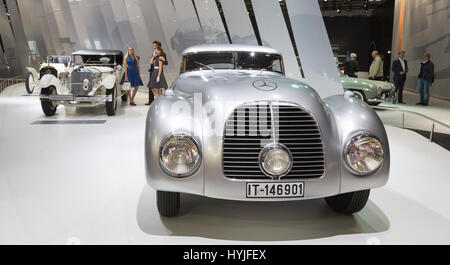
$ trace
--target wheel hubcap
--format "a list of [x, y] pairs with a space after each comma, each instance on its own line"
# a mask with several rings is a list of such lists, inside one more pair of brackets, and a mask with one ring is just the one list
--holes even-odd
[[[55, 102], [51, 101], [50, 102], [50, 107], [53, 109], [55, 109], [57, 105]], [[50, 94], [52, 95], [56, 95], [57, 93], [56, 94], [56, 89], [52, 88], [54, 89], [51, 89]]]
[[364, 100], [363, 95], [362, 97], [361, 93], [357, 92], [354, 92], [355, 98], [362, 100]]
[[29, 78], [29, 87], [31, 91], [33, 91], [35, 87], [35, 84], [33, 76], [30, 75]]

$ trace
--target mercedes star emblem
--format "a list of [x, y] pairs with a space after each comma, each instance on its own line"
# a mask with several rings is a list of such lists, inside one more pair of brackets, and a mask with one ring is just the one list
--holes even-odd
[[272, 91], [276, 89], [277, 89], [277, 84], [271, 81], [263, 80], [259, 80], [261, 81], [255, 81], [253, 84], [254, 87], [260, 90], [267, 91]]

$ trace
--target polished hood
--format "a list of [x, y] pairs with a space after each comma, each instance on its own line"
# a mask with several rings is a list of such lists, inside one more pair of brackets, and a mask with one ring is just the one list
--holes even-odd
[[321, 105], [321, 100], [317, 93], [309, 86], [297, 80], [286, 78], [284, 75], [270, 72], [225, 70], [221, 71], [206, 71], [185, 73], [179, 76], [172, 86], [176, 97], [190, 101], [194, 97], [201, 97], [204, 104], [213, 101], [224, 103], [230, 101], [237, 105], [248, 102], [261, 101], [277, 101], [294, 102], [307, 108], [317, 104]]

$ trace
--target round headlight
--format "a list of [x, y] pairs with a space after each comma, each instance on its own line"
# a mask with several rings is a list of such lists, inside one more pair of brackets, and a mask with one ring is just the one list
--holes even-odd
[[384, 152], [383, 147], [379, 140], [373, 136], [366, 133], [364, 133], [353, 137], [346, 145], [345, 155], [346, 163], [356, 174], [361, 175], [365, 175], [373, 173], [378, 170], [381, 166], [383, 162], [384, 158]]
[[379, 86], [378, 88], [377, 86], [377, 91], [378, 95], [381, 95], [382, 91], [383, 93], [383, 88]]
[[287, 174], [291, 170], [293, 162], [292, 160], [292, 156], [289, 150], [285, 146], [278, 144], [273, 144], [275, 145], [270, 145], [264, 148], [261, 152], [259, 160], [260, 160], [260, 166], [264, 173], [272, 177], [280, 177]]
[[160, 163], [163, 170], [168, 174], [175, 177], [186, 177], [193, 174], [197, 170], [199, 166], [201, 161], [201, 157], [199, 145], [192, 137], [184, 135], [173, 136], [167, 137], [162, 143], [160, 149]]

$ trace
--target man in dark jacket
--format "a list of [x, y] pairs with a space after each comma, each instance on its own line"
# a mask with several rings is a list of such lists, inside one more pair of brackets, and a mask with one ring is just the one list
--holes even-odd
[[[161, 48], [162, 45], [160, 41], [154, 41], [153, 44], [153, 55], [151, 56], [155, 57], [156, 55], [156, 49]], [[145, 104], [147, 105], [151, 105], [151, 104], [154, 100], [154, 96], [151, 90], [151, 88], [149, 88], [149, 99], [148, 103]], [[164, 51], [162, 55], [163, 59], [163, 61], [162, 59], [164, 65], [168, 65], [167, 55]], [[151, 76], [153, 70], [153, 66], [152, 64], [150, 70], [149, 68], [150, 76]]]
[[418, 77], [420, 82], [419, 84], [420, 102], [416, 104], [419, 105], [428, 106], [429, 102], [430, 94], [430, 86], [434, 83], [435, 75], [434, 70], [434, 66], [433, 62], [430, 61], [431, 56], [429, 53], [425, 53], [423, 57], [423, 60], [421, 64], [420, 72]]
[[357, 78], [357, 74], [359, 71], [359, 64], [357, 60], [356, 61], [357, 55], [356, 53], [351, 53], [350, 55], [350, 59], [345, 62], [344, 65], [344, 73], [350, 77], [352, 77]]
[[394, 83], [396, 92], [398, 96], [398, 103], [402, 104], [406, 104], [403, 100], [403, 92], [406, 79], [408, 71], [408, 64], [406, 60], [404, 59], [405, 55], [405, 51], [400, 51], [398, 54], [398, 59], [393, 62], [392, 68], [392, 72], [394, 72]]

